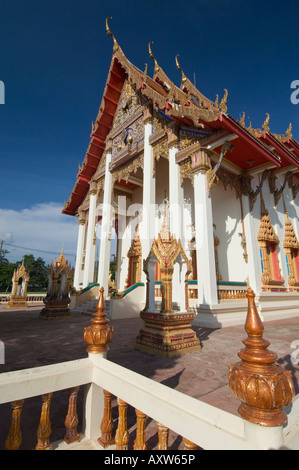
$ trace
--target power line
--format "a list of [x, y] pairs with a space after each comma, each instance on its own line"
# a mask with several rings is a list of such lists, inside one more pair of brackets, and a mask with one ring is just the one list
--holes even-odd
[[[15, 245], [4, 241], [5, 244], [12, 247], [28, 250], [37, 252], [41, 253], [52, 254], [57, 255], [57, 252], [48, 251], [44, 250], [40, 250], [32, 248], [30, 248], [18, 245]], [[63, 253], [67, 256], [75, 256], [75, 254], [71, 253]]]

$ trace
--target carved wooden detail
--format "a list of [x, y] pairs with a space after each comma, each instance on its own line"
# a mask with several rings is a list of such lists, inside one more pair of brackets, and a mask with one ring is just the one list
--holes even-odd
[[104, 448], [111, 445], [115, 443], [115, 440], [112, 435], [113, 431], [113, 423], [111, 409], [112, 394], [106, 390], [104, 390], [104, 412], [101, 424], [101, 435], [98, 439], [99, 444]]
[[21, 422], [21, 417], [24, 400], [19, 400], [11, 403], [12, 410], [11, 423], [8, 435], [6, 440], [5, 445], [6, 450], [19, 450], [22, 441]]
[[184, 450], [190, 451], [193, 450], [197, 450], [197, 445], [192, 442], [189, 440], [183, 437], [182, 439], [184, 443]]
[[65, 423], [66, 432], [64, 437], [64, 441], [68, 444], [80, 440], [80, 436], [77, 430], [78, 423], [77, 406], [77, 399], [79, 390], [79, 386], [69, 389], [69, 400], [68, 411], [66, 416]]
[[158, 432], [158, 450], [168, 450], [168, 449], [169, 429], [165, 426], [160, 423], [157, 422]]
[[299, 264], [298, 260], [299, 246], [299, 242], [295, 233], [291, 222], [288, 216], [288, 214], [285, 207], [286, 222], [285, 223], [285, 233], [284, 244], [283, 244], [288, 266], [289, 271], [288, 282], [289, 286], [299, 286]]
[[134, 450], [147, 450], [147, 448], [145, 436], [146, 420], [147, 416], [142, 412], [136, 409], [135, 410], [137, 420], [136, 439], [134, 446]]
[[129, 435], [127, 427], [127, 410], [128, 404], [121, 399], [119, 398], [117, 399], [118, 403], [119, 416], [118, 421], [118, 426], [115, 437], [116, 449], [117, 450], [128, 450]]
[[281, 285], [284, 283], [284, 279], [282, 278], [277, 255], [277, 247], [279, 244], [279, 239], [273, 228], [269, 214], [267, 209], [266, 209], [262, 193], [261, 194], [261, 218], [257, 240], [258, 240], [261, 254], [262, 268], [262, 274], [261, 279], [264, 286], [268, 286], [272, 284]]
[[50, 407], [53, 393], [48, 393], [43, 395], [42, 396], [42, 407], [39, 426], [37, 431], [37, 435], [38, 441], [35, 450], [52, 450], [52, 446], [50, 442], [51, 429], [50, 414]]

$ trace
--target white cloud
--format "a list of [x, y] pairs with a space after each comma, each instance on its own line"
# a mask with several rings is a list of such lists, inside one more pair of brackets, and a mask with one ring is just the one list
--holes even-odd
[[32, 254], [36, 257], [40, 256], [47, 262], [49, 262], [60, 254], [63, 245], [65, 255], [74, 265], [76, 249], [78, 224], [75, 217], [68, 216], [61, 213], [62, 208], [60, 204], [54, 203], [41, 203], [20, 211], [5, 209], [0, 209], [0, 239], [6, 242], [3, 247], [10, 252], [6, 257], [12, 262], [22, 259], [23, 254]]

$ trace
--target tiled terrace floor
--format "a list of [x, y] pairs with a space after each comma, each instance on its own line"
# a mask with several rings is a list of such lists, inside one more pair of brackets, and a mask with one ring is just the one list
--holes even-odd
[[[220, 329], [195, 328], [202, 347], [200, 351], [173, 358], [163, 358], [135, 350], [134, 346], [136, 337], [143, 324], [140, 319], [116, 320], [110, 322], [114, 329], [114, 338], [107, 356], [109, 360], [198, 399], [237, 415], [239, 402], [232, 394], [228, 385], [228, 365], [239, 361], [238, 352], [243, 346], [242, 340], [247, 336], [243, 326], [237, 326]], [[72, 360], [87, 357], [86, 344], [83, 339], [84, 327], [90, 325], [90, 317], [76, 314], [71, 318], [47, 320], [38, 317], [43, 304], [28, 307], [25, 311], [8, 310], [4, 305], [0, 305], [0, 339], [5, 344], [5, 364], [0, 366], [0, 372], [5, 372]], [[265, 323], [264, 338], [271, 342], [269, 349], [278, 355], [278, 362], [287, 370], [291, 370], [296, 394], [299, 392], [299, 366], [292, 364], [291, 355], [297, 349], [291, 346], [293, 341], [299, 340], [299, 318], [293, 318]], [[58, 392], [54, 395], [51, 407], [53, 440], [63, 435], [64, 418], [66, 414], [67, 400], [66, 392]], [[40, 399], [26, 400], [23, 411], [24, 419], [37, 430], [40, 413]], [[10, 422], [10, 405], [0, 405], [0, 450], [3, 449]], [[22, 448], [33, 448], [36, 436], [31, 437], [24, 433]]]

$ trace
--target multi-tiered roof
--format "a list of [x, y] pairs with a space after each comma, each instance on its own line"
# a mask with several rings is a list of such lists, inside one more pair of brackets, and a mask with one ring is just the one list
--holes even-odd
[[[107, 34], [113, 38], [113, 53], [108, 75], [98, 115], [93, 125], [88, 148], [82, 165], [79, 170], [73, 190], [62, 212], [71, 215], [76, 215], [78, 208], [82, 203], [89, 190], [90, 183], [97, 170], [106, 146], [106, 140], [110, 133], [125, 81], [129, 81], [136, 93], [171, 120], [186, 127], [197, 128], [203, 132], [205, 146], [210, 145], [219, 140], [234, 136], [233, 149], [225, 155], [228, 161], [240, 172], [248, 171], [258, 167], [271, 167], [275, 169], [290, 167], [295, 175], [299, 177], [299, 143], [293, 138], [290, 125], [285, 134], [279, 135], [270, 132], [268, 113], [261, 129], [253, 129], [251, 123], [246, 127], [244, 113], [240, 120], [236, 120], [227, 113], [227, 103], [228, 93], [225, 89], [223, 98], [218, 103], [218, 95], [215, 101], [211, 101], [202, 94], [185, 75], [178, 62], [178, 55], [175, 62], [182, 75], [181, 84], [178, 88], [168, 77], [158, 63], [153, 54], [149, 42], [149, 55], [154, 61], [154, 75], [151, 79], [147, 74], [147, 66], [143, 72], [133, 65], [126, 57], [110, 29], [107, 18], [106, 23]], [[213, 150], [220, 153], [222, 143]]]

